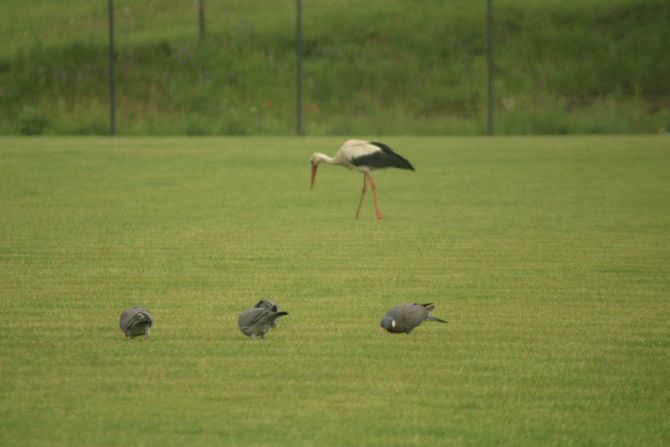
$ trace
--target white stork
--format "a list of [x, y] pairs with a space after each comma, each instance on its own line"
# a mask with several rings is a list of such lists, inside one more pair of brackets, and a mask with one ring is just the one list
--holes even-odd
[[320, 153], [314, 153], [311, 158], [311, 188], [314, 187], [316, 174], [319, 163], [324, 163], [343, 166], [363, 173], [363, 187], [355, 218], [358, 219], [360, 211], [366, 191], [366, 182], [369, 182], [373, 192], [376, 218], [381, 220], [382, 216], [379, 210], [376, 186], [370, 175], [371, 170], [390, 167], [413, 170], [415, 169], [408, 160], [397, 154], [387, 145], [379, 142], [359, 140], [347, 140], [339, 149], [333, 157]]

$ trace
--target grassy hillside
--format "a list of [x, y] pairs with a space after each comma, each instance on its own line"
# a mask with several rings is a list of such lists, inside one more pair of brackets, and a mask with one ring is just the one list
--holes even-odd
[[[385, 141], [416, 164], [417, 172], [386, 171], [375, 175], [385, 219], [376, 223], [369, 197], [359, 221], [354, 220], [361, 177], [339, 167], [321, 167], [315, 190], [309, 191], [308, 157], [313, 150], [332, 151], [341, 138], [229, 138], [225, 139], [137, 138], [13, 138], [0, 140], [0, 378], [0, 446], [214, 446], [263, 446], [580, 445], [634, 446], [667, 445], [670, 441], [670, 421], [666, 415], [670, 396], [669, 270], [670, 222], [667, 137], [648, 137], [478, 138], [390, 138]], [[436, 315], [450, 320], [448, 325], [425, 323], [409, 336], [382, 333], [377, 324], [388, 307], [406, 301], [436, 302]], [[274, 297], [290, 313], [264, 341], [247, 340], [235, 327], [238, 314], [264, 296]], [[117, 325], [122, 308], [137, 304], [147, 305], [157, 319], [150, 340], [126, 340]]]
[[[305, 80], [305, 129], [312, 134], [448, 133], [477, 134], [486, 131], [486, 2], [385, 0], [368, 2], [304, 0]], [[119, 130], [127, 134], [285, 134], [294, 131], [294, 64], [295, 4], [294, 0], [206, 2], [207, 40], [198, 43], [195, 1], [145, 1], [116, 0]], [[495, 0], [496, 122], [500, 133], [653, 132], [670, 128], [670, 62], [665, 54], [670, 36], [670, 4], [663, 0], [514, 1]], [[105, 2], [35, 0], [27, 10], [23, 1], [6, 0], [0, 26], [0, 133], [104, 133], [107, 128], [107, 23]]]

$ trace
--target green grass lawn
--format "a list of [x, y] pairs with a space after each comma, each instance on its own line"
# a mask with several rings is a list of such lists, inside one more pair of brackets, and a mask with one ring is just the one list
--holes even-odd
[[[370, 196], [359, 221], [353, 219], [362, 180], [360, 174], [322, 165], [314, 191], [309, 190], [309, 155], [315, 151], [334, 153], [343, 138], [222, 138], [218, 139], [98, 138], [1, 139], [0, 149], [0, 444], [10, 446], [387, 445], [667, 445], [670, 441], [670, 138], [650, 137], [442, 138], [388, 138], [383, 140], [415, 164], [417, 172], [389, 170], [375, 174], [384, 220], [376, 223]], [[408, 336], [381, 333], [378, 321], [392, 304], [415, 301], [436, 303], [435, 315], [450, 320], [448, 325], [425, 323]], [[264, 340], [250, 340], [237, 331], [237, 314], [268, 296], [290, 313]], [[118, 316], [126, 306], [145, 304], [157, 319], [150, 340], [127, 340], [118, 327]]]

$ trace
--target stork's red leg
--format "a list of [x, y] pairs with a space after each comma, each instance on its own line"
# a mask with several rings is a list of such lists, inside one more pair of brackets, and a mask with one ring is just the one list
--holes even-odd
[[361, 208], [366, 190], [366, 174], [364, 174], [363, 179], [363, 186], [359, 203], [356, 213], [355, 218], [358, 219]]
[[371, 187], [373, 191], [376, 216], [377, 220], [382, 219], [382, 217], [378, 204], [378, 198], [376, 186], [369, 174], [366, 174], [367, 177]]

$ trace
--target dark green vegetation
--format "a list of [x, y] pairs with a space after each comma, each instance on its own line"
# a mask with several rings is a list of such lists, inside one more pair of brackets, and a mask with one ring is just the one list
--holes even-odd
[[[13, 446], [354, 445], [404, 446], [421, 445], [667, 445], [670, 441], [670, 331], [670, 226], [669, 139], [660, 137], [471, 138], [389, 138], [384, 141], [415, 164], [417, 172], [387, 171], [376, 174], [384, 220], [376, 222], [369, 197], [360, 221], [353, 220], [361, 183], [360, 174], [323, 165], [315, 191], [309, 191], [309, 155], [314, 151], [333, 152], [341, 142], [340, 138], [116, 139], [3, 139], [0, 144], [0, 444]], [[436, 313], [450, 324], [424, 323], [409, 336], [381, 332], [378, 321], [392, 305], [409, 301], [436, 302]], [[264, 341], [249, 340], [237, 329], [237, 315], [263, 297], [272, 297], [289, 313]], [[127, 340], [117, 326], [121, 309], [138, 304], [148, 306], [156, 320], [150, 340]]]
[[[304, 0], [305, 130], [311, 134], [482, 134], [486, 125], [486, 2], [386, 0], [364, 1]], [[172, 0], [152, 1], [117, 0], [118, 128], [124, 134], [289, 134], [294, 130], [295, 28], [295, 4], [294, 0], [206, 2], [207, 39], [199, 44], [195, 1]], [[499, 133], [653, 133], [670, 128], [670, 58], [666, 57], [670, 34], [670, 3], [665, 0], [495, 0], [496, 122]], [[108, 130], [107, 45], [106, 2], [32, 0], [4, 0], [0, 22], [0, 127], [1, 133], [104, 133]]]

